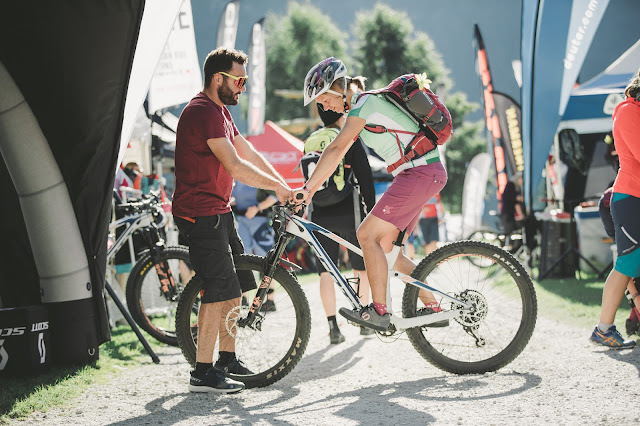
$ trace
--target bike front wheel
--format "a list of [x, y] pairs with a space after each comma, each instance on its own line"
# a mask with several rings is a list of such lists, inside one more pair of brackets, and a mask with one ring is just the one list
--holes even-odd
[[159, 341], [174, 346], [178, 346], [175, 330], [175, 315], [180, 294], [194, 274], [190, 261], [188, 248], [180, 246], [164, 248], [157, 256], [157, 262], [150, 253], [146, 253], [134, 266], [127, 281], [126, 292], [127, 305], [132, 317], [139, 326], [153, 337]]
[[[305, 294], [294, 276], [279, 265], [275, 272], [269, 288], [273, 290], [268, 297], [273, 296], [273, 300], [264, 304], [258, 312], [258, 321], [251, 325], [241, 326], [242, 320], [246, 318], [249, 312], [249, 308], [257, 292], [257, 288], [245, 293], [244, 298], [248, 303], [237, 306], [223, 306], [222, 311], [228, 313], [221, 318], [219, 341], [235, 337], [235, 354], [251, 372], [245, 375], [229, 374], [231, 378], [241, 381], [249, 388], [267, 386], [279, 380], [289, 373], [301, 359], [309, 341], [311, 325], [310, 310]], [[176, 314], [176, 330], [180, 348], [188, 362], [194, 367], [196, 360], [198, 315], [200, 308], [200, 292], [203, 288], [201, 280], [196, 276], [186, 287], [181, 296]], [[252, 271], [257, 283], [261, 283], [264, 272], [264, 257], [245, 255], [234, 256], [236, 271]], [[217, 358], [218, 343], [214, 352], [214, 363]]]
[[[415, 349], [429, 362], [440, 369], [457, 374], [470, 374], [494, 371], [513, 361], [527, 345], [535, 327], [537, 312], [537, 299], [531, 279], [522, 266], [511, 254], [494, 245], [476, 241], [460, 241], [442, 247], [432, 253], [420, 263], [412, 273], [412, 277], [473, 306], [472, 310], [450, 320], [446, 326], [436, 327], [425, 326], [408, 329], [407, 334]], [[424, 306], [420, 298], [420, 288], [408, 284], [404, 291], [402, 308], [404, 317], [414, 317], [423, 313]], [[461, 306], [445, 300], [439, 300], [442, 310], [460, 310]]]

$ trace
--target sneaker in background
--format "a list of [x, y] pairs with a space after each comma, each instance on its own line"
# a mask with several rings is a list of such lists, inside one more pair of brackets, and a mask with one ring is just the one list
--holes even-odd
[[267, 299], [262, 305], [260, 309], [261, 312], [272, 312], [276, 311], [276, 305], [274, 301]]
[[207, 393], [216, 393], [223, 394], [241, 392], [246, 386], [241, 382], [233, 380], [224, 376], [221, 372], [214, 368], [209, 368], [205, 375], [200, 375], [196, 374], [195, 370], [191, 371], [188, 389], [190, 392]]
[[344, 336], [341, 332], [337, 325], [332, 325], [334, 324], [330, 323], [330, 330], [329, 334], [330, 340], [330, 344], [337, 344], [341, 343], [345, 341], [345, 337]]
[[360, 335], [363, 336], [369, 336], [375, 334], [375, 330], [372, 329], [364, 326], [360, 326]]
[[617, 330], [615, 326], [612, 326], [606, 333], [602, 333], [596, 326], [590, 338], [591, 342], [597, 344], [608, 347], [614, 349], [627, 349], [635, 347], [636, 343], [634, 340], [625, 340], [622, 336]]

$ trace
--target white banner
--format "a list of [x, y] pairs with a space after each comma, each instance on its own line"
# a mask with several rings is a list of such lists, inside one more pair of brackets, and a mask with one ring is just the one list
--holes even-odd
[[133, 130], [138, 112], [143, 104], [149, 85], [163, 48], [171, 30], [171, 23], [175, 21], [181, 4], [180, 0], [157, 2], [146, 1], [141, 24], [128, 87], [123, 120], [119, 155], [116, 168], [118, 168], [122, 160]]
[[235, 44], [238, 24], [239, 16], [240, 0], [234, 0], [227, 4], [219, 22], [217, 37], [217, 47], [224, 47], [232, 49], [235, 48]]
[[253, 25], [250, 45], [249, 50], [249, 93], [248, 124], [247, 135], [256, 135], [264, 132], [265, 102], [266, 98], [265, 87], [266, 66], [265, 43], [263, 19]]
[[466, 172], [463, 190], [462, 209], [462, 237], [465, 238], [472, 232], [481, 227], [481, 223], [484, 207], [484, 200], [489, 172], [491, 167], [492, 159], [488, 153], [480, 153], [473, 158], [468, 167]]
[[562, 82], [562, 90], [560, 94], [560, 99], [558, 115], [563, 116], [570, 95], [571, 89], [575, 83], [596, 31], [607, 7], [609, 0], [573, 0], [569, 29], [566, 45], [566, 51], [564, 59], [564, 72]]
[[184, 0], [155, 71], [149, 90], [148, 98], [149, 114], [168, 107], [185, 103], [191, 99], [201, 90], [203, 85], [197, 53], [193, 24], [193, 20], [190, 0]]

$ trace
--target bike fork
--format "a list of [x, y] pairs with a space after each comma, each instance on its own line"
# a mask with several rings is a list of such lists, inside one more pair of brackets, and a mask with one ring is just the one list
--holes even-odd
[[249, 312], [245, 321], [249, 324], [253, 323], [255, 317], [260, 308], [265, 301], [267, 296], [267, 292], [271, 284], [273, 276], [280, 261], [279, 260], [284, 252], [288, 243], [292, 237], [287, 235], [280, 235], [278, 242], [274, 248], [268, 252], [265, 258], [265, 270], [256, 295], [249, 309]]
[[162, 293], [167, 300], [171, 300], [176, 291], [177, 287], [174, 277], [170, 269], [169, 262], [160, 260], [160, 255], [165, 248], [164, 241], [158, 237], [156, 243], [152, 237], [151, 231], [147, 229], [144, 233], [145, 239], [149, 245], [151, 258], [160, 282], [160, 289]]

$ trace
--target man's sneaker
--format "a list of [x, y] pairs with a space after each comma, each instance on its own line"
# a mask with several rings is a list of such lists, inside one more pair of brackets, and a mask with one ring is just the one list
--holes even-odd
[[262, 305], [260, 309], [260, 311], [265, 312], [271, 312], [276, 311], [276, 305], [274, 301], [267, 299]]
[[340, 308], [339, 313], [348, 320], [357, 324], [380, 331], [388, 331], [391, 324], [391, 317], [389, 313], [380, 316], [375, 309], [373, 303], [364, 307], [360, 311], [344, 308]]
[[188, 389], [191, 392], [208, 392], [224, 394], [229, 393], [234, 393], [242, 391], [246, 386], [241, 382], [225, 377], [221, 372], [214, 368], [210, 368], [204, 375], [200, 375], [196, 374], [195, 370], [191, 371], [191, 375]]
[[625, 340], [622, 336], [617, 330], [615, 326], [612, 326], [606, 333], [602, 333], [596, 326], [590, 338], [593, 343], [605, 346], [614, 349], [624, 349], [631, 348], [635, 347], [636, 343], [634, 340]]
[[214, 366], [214, 368], [220, 371], [226, 376], [230, 374], [241, 375], [250, 375], [255, 374], [247, 368], [241, 360], [235, 359], [225, 366], [218, 360]]
[[330, 325], [330, 331], [329, 335], [330, 339], [330, 344], [337, 344], [341, 343], [345, 341], [345, 338], [338, 327]]
[[375, 330], [372, 329], [364, 326], [360, 326], [360, 335], [363, 336], [369, 336], [375, 334]]
[[[416, 316], [428, 315], [436, 313], [443, 312], [438, 303], [434, 302], [435, 303], [430, 303], [421, 308], [416, 311]], [[440, 321], [425, 325], [423, 327], [445, 327], [449, 326], [449, 320], [445, 319]]]

